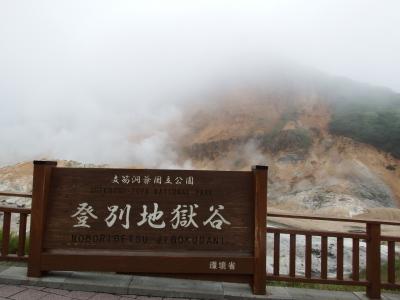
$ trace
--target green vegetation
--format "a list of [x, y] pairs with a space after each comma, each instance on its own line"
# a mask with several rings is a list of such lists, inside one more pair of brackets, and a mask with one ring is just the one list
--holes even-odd
[[[18, 235], [14, 234], [15, 233], [10, 233], [9, 246], [9, 253], [12, 254], [16, 254], [18, 249]], [[29, 247], [29, 239], [27, 236], [25, 244], [25, 255], [28, 255]], [[3, 241], [3, 231], [1, 228], [0, 233], [0, 248], [2, 247]]]
[[263, 148], [276, 153], [277, 152], [285, 150], [285, 151], [298, 152], [307, 152], [312, 144], [312, 138], [311, 133], [308, 129], [300, 128], [295, 129], [276, 131], [266, 135], [261, 138]]
[[[397, 256], [395, 260], [395, 277], [397, 282], [399, 282], [400, 280], [400, 256]], [[388, 278], [388, 266], [386, 262], [382, 267], [381, 270], [382, 270], [381, 279], [383, 282], [387, 282]]]
[[361, 142], [367, 143], [390, 153], [395, 157], [400, 158], [400, 108], [396, 109], [375, 111], [366, 111], [352, 112], [340, 114], [335, 114], [330, 124], [330, 129], [332, 133], [349, 137]]
[[295, 106], [291, 105], [287, 110], [286, 112], [282, 113], [281, 117], [277, 123], [274, 127], [270, 135], [274, 135], [279, 133], [289, 121], [295, 121], [298, 119], [299, 115]]
[[[386, 261], [381, 267], [381, 281], [383, 282], [387, 282], [388, 280], [388, 265]], [[400, 256], [396, 256], [395, 263], [395, 276], [397, 283], [400, 279]], [[366, 278], [366, 271], [364, 270], [363, 269], [360, 273], [360, 278]]]
[[375, 88], [368, 88], [368, 86], [345, 92], [331, 91], [331, 105], [333, 109], [332, 119], [330, 123], [330, 129], [333, 134], [341, 135], [352, 138], [357, 141], [372, 145], [379, 149], [390, 153], [395, 157], [400, 158], [400, 95], [387, 90]]

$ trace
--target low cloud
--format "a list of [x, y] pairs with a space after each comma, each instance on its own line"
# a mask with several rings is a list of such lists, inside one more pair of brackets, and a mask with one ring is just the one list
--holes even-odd
[[398, 12], [400, 8], [398, 1], [337, 1], [333, 3], [322, 1], [275, 1], [202, 1], [197, 3], [180, 1], [109, 1], [103, 0], [65, 1], [39, 0], [34, 2], [5, 0], [0, 4], [0, 166], [43, 157], [55, 159], [71, 159], [91, 163], [107, 163], [119, 165], [141, 165], [147, 167], [190, 167], [190, 162], [182, 162], [172, 144], [177, 131], [184, 130], [189, 124], [178, 123], [185, 114], [184, 106], [207, 97], [206, 91], [223, 84], [227, 78], [240, 82], [257, 78], [268, 68], [268, 62], [278, 59], [297, 61], [334, 74], [389, 87], [400, 92], [400, 80], [398, 74], [400, 42], [396, 28], [400, 27]]

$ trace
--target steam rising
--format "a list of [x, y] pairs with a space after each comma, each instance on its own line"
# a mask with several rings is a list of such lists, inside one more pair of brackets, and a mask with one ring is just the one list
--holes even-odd
[[[2, 0], [0, 7], [0, 165], [39, 158], [72, 159], [85, 162], [137, 165], [148, 167], [190, 167], [190, 162], [180, 162], [173, 146], [173, 137], [187, 125], [179, 121], [184, 113], [183, 105], [204, 99], [209, 88], [223, 83], [227, 78], [241, 81], [259, 77], [273, 60], [291, 60], [318, 68], [327, 72], [400, 90], [400, 78], [398, 74], [400, 63], [399, 1], [297, 1], [199, 1], [195, 3], [191, 1], [58, 1], [50, 0], [24, 1]], [[250, 143], [245, 151], [254, 150]]]

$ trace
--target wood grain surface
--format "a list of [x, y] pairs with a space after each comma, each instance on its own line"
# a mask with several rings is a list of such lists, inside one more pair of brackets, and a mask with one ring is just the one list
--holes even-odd
[[[53, 168], [48, 202], [44, 244], [44, 249], [123, 249], [135, 251], [151, 250], [156, 252], [175, 251], [226, 251], [253, 254], [254, 218], [253, 182], [252, 172], [197, 171], [169, 170], [95, 169]], [[179, 206], [187, 210], [186, 219], [192, 207], [195, 214], [192, 222], [187, 227], [178, 225], [173, 212]], [[79, 226], [78, 214], [74, 217], [82, 203], [87, 203], [86, 207], [91, 207], [91, 213], [98, 219], [86, 214], [85, 226]], [[228, 223], [222, 223], [220, 229], [211, 227], [211, 222], [204, 224], [216, 210]], [[145, 206], [148, 214], [153, 213], [156, 205], [158, 213], [163, 215], [151, 223], [159, 228], [153, 228], [147, 219], [141, 223]], [[106, 219], [113, 221], [110, 215], [112, 206], [118, 206], [114, 216], [115, 221], [107, 224]], [[129, 220], [129, 229], [127, 222], [127, 205], [130, 205]], [[217, 214], [212, 220], [220, 219]]]

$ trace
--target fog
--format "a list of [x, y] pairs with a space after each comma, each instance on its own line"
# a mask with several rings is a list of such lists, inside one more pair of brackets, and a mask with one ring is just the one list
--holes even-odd
[[139, 165], [147, 167], [190, 167], [190, 162], [176, 166], [177, 156], [170, 144], [171, 121], [175, 124], [173, 131], [184, 130], [185, 124], [178, 123], [183, 113], [182, 105], [207, 98], [207, 90], [230, 77], [240, 81], [242, 76], [254, 73], [256, 78], [263, 67], [272, 61], [289, 61], [312, 67], [331, 74], [390, 88], [400, 93], [400, 17], [400, 2], [396, 1], [214, 1], [127, 1], [116, 0], [68, 1], [44, 0], [26, 1], [0, 0], [0, 166], [37, 158], [70, 159], [91, 163], [107, 163], [117, 165]]

